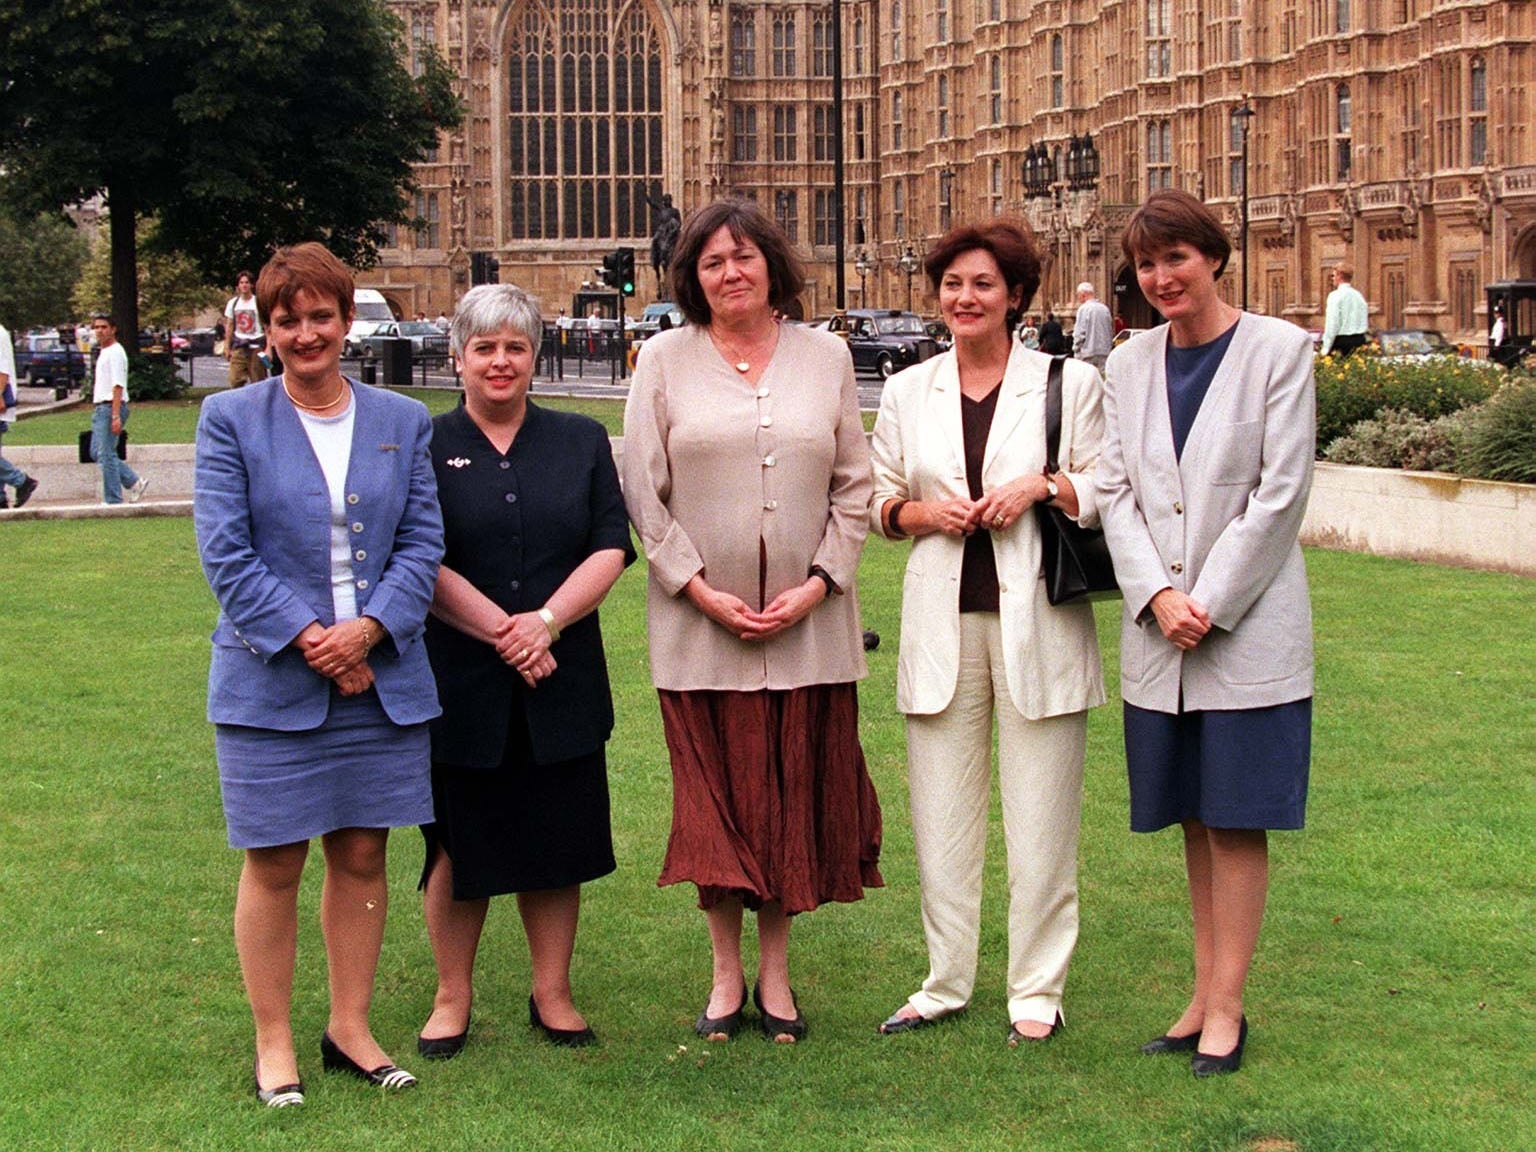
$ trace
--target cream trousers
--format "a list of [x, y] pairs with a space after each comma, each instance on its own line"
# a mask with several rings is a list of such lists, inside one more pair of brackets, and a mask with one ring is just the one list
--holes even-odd
[[957, 686], [950, 705], [939, 715], [907, 717], [910, 800], [930, 974], [908, 1003], [927, 1019], [964, 1008], [970, 1001], [976, 978], [984, 854], [990, 794], [992, 729], [997, 721], [999, 776], [1009, 882], [1009, 962], [1007, 978], [1009, 1019], [1053, 1023], [1060, 1008], [1066, 972], [1078, 932], [1076, 866], [1086, 734], [1086, 711], [1030, 721], [1014, 708], [1006, 683], [999, 617], [994, 613], [965, 613], [960, 615], [961, 649]]

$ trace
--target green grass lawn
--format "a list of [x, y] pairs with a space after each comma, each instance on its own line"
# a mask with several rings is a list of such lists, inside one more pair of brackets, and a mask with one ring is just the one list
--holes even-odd
[[[1536, 582], [1338, 553], [1311, 552], [1319, 673], [1309, 828], [1274, 837], [1271, 909], [1250, 984], [1248, 1058], [1239, 1076], [1195, 1082], [1184, 1061], [1135, 1053], [1180, 1010], [1189, 972], [1178, 834], [1129, 835], [1117, 705], [1096, 710], [1091, 721], [1081, 856], [1082, 932], [1066, 995], [1067, 1030], [1051, 1044], [1012, 1051], [1003, 1045], [1005, 944], [1001, 834], [993, 822], [977, 996], [956, 1022], [906, 1037], [878, 1038], [873, 1030], [926, 972], [906, 803], [902, 728], [892, 703], [902, 547], [872, 541], [860, 580], [866, 624], [884, 635], [861, 696], [864, 744], [885, 809], [884, 889], [799, 919], [791, 959], [811, 1035], [797, 1048], [776, 1047], [747, 1032], [730, 1045], [705, 1045], [690, 1033], [710, 979], [707, 938], [690, 889], [654, 887], [670, 816], [670, 786], [657, 709], [645, 667], [642, 567], [629, 570], [603, 611], [619, 719], [610, 754], [618, 872], [588, 887], [573, 973], [579, 1000], [604, 1042], [578, 1053], [537, 1043], [526, 1024], [527, 958], [512, 902], [498, 901], [482, 948], [472, 1038], [461, 1058], [438, 1066], [416, 1060], [413, 1041], [435, 986], [416, 892], [420, 837], [400, 831], [390, 860], [392, 907], [373, 1020], [379, 1038], [423, 1083], [395, 1099], [321, 1072], [316, 1048], [326, 1009], [316, 866], [306, 878], [294, 1018], [310, 1100], [304, 1109], [270, 1114], [250, 1098], [251, 1028], [233, 951], [230, 920], [239, 855], [226, 848], [203, 688], [214, 607], [199, 572], [189, 519], [21, 522], [0, 527], [7, 574], [0, 643], [8, 690], [0, 699], [7, 786], [0, 824], [0, 1147], [58, 1149], [707, 1149], [1418, 1150], [1519, 1150], [1536, 1146], [1530, 1084], [1536, 1067], [1531, 702]], [[1108, 670], [1114, 675], [1113, 605], [1100, 614]]]

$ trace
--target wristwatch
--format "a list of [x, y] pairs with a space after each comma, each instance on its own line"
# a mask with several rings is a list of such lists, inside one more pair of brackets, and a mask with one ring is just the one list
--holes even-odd
[[1053, 502], [1057, 500], [1059, 496], [1059, 488], [1055, 481], [1047, 474], [1046, 481], [1046, 487], [1048, 495], [1047, 502]]

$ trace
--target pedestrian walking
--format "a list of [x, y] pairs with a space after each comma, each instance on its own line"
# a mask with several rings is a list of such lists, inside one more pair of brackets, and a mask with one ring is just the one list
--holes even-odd
[[1077, 286], [1078, 309], [1072, 337], [1074, 357], [1089, 363], [1102, 375], [1113, 337], [1113, 326], [1109, 309], [1103, 302], [1097, 299], [1092, 282], [1084, 281]]
[[92, 329], [99, 352], [94, 378], [91, 456], [100, 466], [103, 488], [103, 504], [120, 505], [125, 495], [130, 503], [140, 501], [150, 481], [139, 476], [117, 452], [118, 438], [127, 424], [130, 412], [128, 381], [129, 367], [126, 351], [117, 338], [117, 322], [106, 313], [93, 316]]
[[[3, 447], [3, 436], [10, 426], [16, 405], [14, 351], [8, 330], [0, 324], [0, 447]], [[20, 508], [29, 500], [38, 485], [37, 479], [27, 476], [23, 470], [8, 461], [0, 453], [0, 508], [10, 507], [10, 503], [5, 488], [9, 486], [15, 488], [15, 507]]]
[[228, 383], [231, 388], [239, 388], [250, 382], [265, 378], [269, 373], [262, 357], [267, 342], [261, 322], [254, 293], [255, 278], [249, 271], [243, 270], [237, 274], [237, 294], [228, 301], [224, 313], [227, 322], [227, 336], [226, 355], [228, 362]]
[[1320, 349], [1322, 355], [1334, 354], [1344, 359], [1365, 344], [1369, 320], [1366, 298], [1353, 286], [1353, 268], [1348, 264], [1339, 264], [1331, 272], [1333, 288], [1326, 301], [1325, 326]]

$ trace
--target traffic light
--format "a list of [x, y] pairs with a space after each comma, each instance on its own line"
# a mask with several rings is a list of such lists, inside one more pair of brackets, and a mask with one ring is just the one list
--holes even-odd
[[625, 297], [634, 297], [636, 285], [635, 268], [635, 250], [631, 247], [623, 247], [616, 250], [614, 254], [617, 272], [617, 281], [615, 285]]
[[600, 276], [603, 284], [611, 288], [618, 289], [623, 282], [621, 278], [620, 269], [621, 250], [616, 250], [604, 255]]

